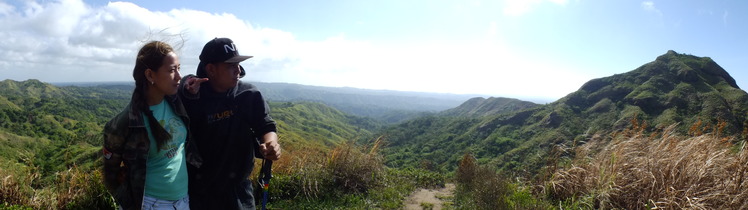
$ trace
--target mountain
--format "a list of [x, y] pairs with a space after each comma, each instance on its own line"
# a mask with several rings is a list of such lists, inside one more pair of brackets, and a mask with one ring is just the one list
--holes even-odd
[[511, 112], [534, 107], [539, 105], [534, 103], [511, 98], [495, 97], [484, 98], [480, 97], [476, 97], [468, 100], [459, 106], [451, 109], [446, 110], [440, 113], [447, 116], [481, 117]]
[[421, 113], [434, 113], [455, 107], [472, 97], [476, 97], [478, 95], [466, 95], [399, 91], [379, 90], [373, 90], [343, 87], [327, 87], [282, 83], [272, 83], [252, 82], [262, 91], [267, 100], [271, 101], [292, 102], [302, 101], [319, 102], [351, 114], [374, 118], [384, 122], [393, 123], [421, 115]]
[[[727, 122], [727, 129], [729, 133], [736, 133], [742, 131], [746, 116], [748, 95], [738, 87], [734, 79], [722, 68], [710, 58], [679, 54], [671, 50], [660, 56], [654, 61], [644, 65], [626, 74], [592, 80], [583, 85], [579, 90], [561, 99], [559, 103], [568, 106], [574, 113], [580, 113], [585, 117], [591, 117], [599, 119], [592, 131], [603, 130], [607, 127], [620, 129], [626, 126], [626, 121], [636, 116], [647, 121], [655, 127], [660, 128], [676, 123], [690, 125], [699, 120], [705, 120], [715, 124], [720, 120]], [[617, 119], [608, 119], [601, 116], [617, 114]]]
[[76, 142], [81, 141], [93, 143], [99, 143], [100, 132], [104, 123], [126, 105], [129, 98], [129, 91], [95, 87], [88, 88], [74, 87], [59, 87], [33, 79], [21, 82], [9, 80], [0, 81], [0, 130], [4, 130], [15, 135], [56, 140], [67, 142]]
[[5, 97], [21, 96], [22, 97], [39, 98], [62, 97], [66, 96], [64, 92], [59, 89], [58, 87], [46, 84], [38, 80], [33, 79], [22, 82], [13, 81], [13, 80], [6, 79], [0, 83], [0, 90], [3, 90], [2, 95]]
[[310, 146], [323, 149], [331, 148], [345, 141], [353, 141], [362, 138], [371, 136], [373, 131], [383, 126], [370, 118], [351, 115], [326, 105], [320, 103], [310, 102], [272, 102], [268, 105], [271, 107], [271, 115], [278, 124], [279, 134], [283, 140], [285, 149], [292, 147], [295, 149], [310, 149]]
[[[611, 133], [628, 128], [635, 119], [638, 123], [648, 125], [646, 131], [653, 131], [674, 124], [678, 125], [678, 132], [686, 134], [691, 125], [723, 123], [724, 135], [739, 135], [747, 121], [745, 114], [748, 110], [748, 94], [737, 86], [733, 78], [709, 57], [700, 57], [668, 51], [651, 62], [629, 72], [589, 81], [578, 90], [552, 103], [507, 113], [488, 114], [468, 117], [429, 116], [414, 119], [385, 129], [382, 135], [388, 137], [388, 147], [383, 150], [389, 165], [417, 167], [425, 163], [436, 165], [443, 171], [454, 171], [461, 156], [467, 152], [475, 155], [479, 162], [516, 174], [533, 175], [546, 163], [548, 153], [554, 145], [577, 146], [591, 139], [606, 139]], [[468, 107], [477, 107], [480, 99], [464, 104]]]
[[[283, 83], [266, 83], [265, 82], [251, 82], [258, 87], [267, 101], [278, 102], [315, 102], [324, 104], [335, 108], [349, 114], [373, 118], [386, 123], [395, 123], [415, 117], [434, 113], [455, 107], [467, 100], [478, 95], [433, 93], [364, 89], [345, 87], [328, 87]], [[104, 87], [104, 89], [119, 89], [131, 91], [134, 87], [132, 82], [77, 82], [75, 83], [55, 83], [56, 86], [65, 88], [72, 87], [84, 88], [91, 87]], [[0, 108], [4, 105], [1, 97], [0, 98]], [[107, 97], [108, 93], [100, 97]]]

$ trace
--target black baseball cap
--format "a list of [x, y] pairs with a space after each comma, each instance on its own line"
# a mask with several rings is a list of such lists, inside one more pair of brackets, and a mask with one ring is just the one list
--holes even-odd
[[249, 56], [239, 55], [238, 50], [231, 39], [227, 38], [214, 38], [214, 39], [205, 44], [199, 57], [200, 61], [196, 72], [198, 77], [204, 78], [207, 77], [207, 73], [205, 71], [205, 66], [210, 63], [224, 62], [227, 63], [239, 63], [254, 56]]

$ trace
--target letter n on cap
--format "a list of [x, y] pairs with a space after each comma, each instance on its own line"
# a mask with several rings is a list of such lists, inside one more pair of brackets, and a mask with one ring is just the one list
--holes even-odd
[[231, 43], [230, 47], [229, 44], [225, 44], [224, 47], [226, 53], [229, 53], [229, 50], [233, 52], [237, 51], [235, 50], [235, 46], [234, 43]]

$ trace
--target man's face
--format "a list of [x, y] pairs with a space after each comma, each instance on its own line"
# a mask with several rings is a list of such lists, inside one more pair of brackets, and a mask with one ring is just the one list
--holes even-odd
[[224, 92], [236, 86], [239, 80], [240, 76], [240, 70], [239, 63], [216, 63], [212, 64], [207, 64], [213, 67], [208, 67], [208, 74], [212, 87], [218, 92]]

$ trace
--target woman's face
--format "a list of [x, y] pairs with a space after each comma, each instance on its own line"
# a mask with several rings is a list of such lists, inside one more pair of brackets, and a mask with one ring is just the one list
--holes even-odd
[[179, 83], [181, 79], [180, 69], [180, 65], [179, 60], [177, 56], [174, 52], [170, 52], [164, 58], [163, 63], [158, 70], [152, 73], [153, 88], [159, 92], [161, 92], [165, 95], [172, 95], [176, 94], [178, 89]]

